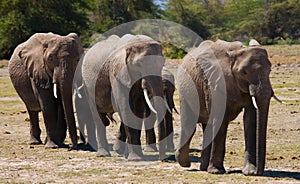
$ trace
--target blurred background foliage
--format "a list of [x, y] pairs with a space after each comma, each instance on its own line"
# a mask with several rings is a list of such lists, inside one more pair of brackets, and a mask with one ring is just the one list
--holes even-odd
[[[172, 21], [183, 25], [191, 29], [204, 39], [213, 39], [211, 40], [223, 39], [229, 41], [238, 40], [246, 42], [253, 38], [257, 39], [261, 44], [292, 44], [299, 43], [300, 39], [300, 5], [299, 0], [59, 0], [0, 0], [0, 59], [4, 58], [9, 59], [15, 47], [26, 40], [33, 34], [37, 32], [50, 32], [65, 35], [71, 32], [75, 32], [79, 34], [85, 47], [88, 47], [94, 37], [120, 24], [140, 19], [162, 19]], [[184, 56], [185, 52], [181, 49], [171, 44], [166, 43], [162, 43], [164, 50], [164, 56], [171, 58], [180, 58]], [[144, 30], [148, 26], [143, 26]]]

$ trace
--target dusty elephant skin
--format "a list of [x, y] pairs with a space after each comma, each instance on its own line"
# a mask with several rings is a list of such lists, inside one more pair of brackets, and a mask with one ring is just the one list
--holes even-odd
[[[178, 111], [176, 110], [174, 102], [173, 97], [175, 89], [175, 82], [173, 74], [170, 72], [164, 67], [163, 66], [162, 75], [163, 89], [164, 97], [166, 101], [168, 106], [170, 109], [166, 112], [163, 123], [164, 123], [164, 130], [162, 130], [164, 134], [163, 136], [159, 135], [159, 139], [161, 137], [166, 137], [166, 150], [169, 151], [173, 152], [174, 151], [173, 132], [173, 122], [172, 109], [174, 109], [176, 113]], [[157, 149], [155, 145], [156, 141], [156, 137], [155, 132], [153, 126], [154, 128], [155, 119], [147, 119], [144, 123], [146, 131], [146, 146], [143, 150], [149, 152], [157, 151]], [[171, 112], [168, 111], [170, 110]]]
[[[114, 146], [114, 150], [119, 153], [123, 153], [125, 148], [124, 142], [128, 142], [128, 160], [141, 160], [143, 155], [141, 147], [140, 137], [144, 110], [149, 108], [156, 112], [156, 115], [150, 114], [158, 119], [162, 119], [160, 114], [165, 110], [160, 100], [153, 98], [153, 106], [146, 103], [145, 97], [158, 97], [163, 98], [163, 94], [162, 81], [160, 76], [164, 61], [162, 54], [162, 49], [159, 43], [148, 37], [140, 35], [136, 36], [130, 35], [125, 35], [120, 38], [115, 34], [93, 46], [86, 54], [83, 60], [82, 67], [82, 76], [85, 88], [88, 92], [93, 120], [95, 123], [97, 139], [97, 156], [110, 156], [106, 134], [106, 127], [109, 123], [107, 118], [107, 114], [111, 114], [115, 112], [119, 113], [121, 120], [121, 127], [125, 129], [125, 134], [119, 135], [118, 140]], [[164, 150], [160, 150], [162, 155], [164, 154]], [[99, 116], [95, 116], [96, 112]]]
[[[174, 103], [173, 97], [175, 89], [175, 82], [173, 74], [170, 72], [164, 67], [163, 66], [162, 75], [163, 91], [164, 97], [167, 103], [166, 105], [168, 109], [165, 114], [163, 122], [162, 130], [159, 130], [159, 133], [162, 133], [163, 135], [159, 134], [159, 138], [160, 142], [163, 138], [166, 138], [165, 143], [166, 148], [165, 146], [166, 151], [174, 152], [173, 131], [173, 122], [172, 109], [173, 109], [178, 113]], [[143, 150], [146, 152], [155, 152], [157, 151], [156, 142], [156, 136], [154, 128], [155, 121], [155, 117], [151, 117], [153, 118], [146, 118], [144, 121], [145, 130], [146, 136], [146, 145]], [[119, 132], [119, 137], [126, 137], [124, 126], [121, 126]], [[145, 117], [149, 116], [149, 110], [146, 109], [144, 113]], [[168, 111], [170, 110], [171, 112]]]
[[25, 42], [19, 45], [15, 50], [9, 62], [9, 74], [14, 87], [18, 94], [25, 104], [30, 118], [30, 133], [31, 137], [29, 143], [32, 144], [42, 144], [40, 137], [41, 131], [38, 120], [38, 112], [42, 111], [46, 129], [47, 136], [45, 144], [45, 148], [55, 148], [63, 146], [66, 135], [66, 131], [68, 126], [70, 136], [72, 143], [72, 148], [77, 147], [77, 139], [75, 122], [72, 103], [72, 83], [75, 70], [78, 62], [83, 52], [83, 49], [78, 37], [74, 32], [66, 36], [62, 36], [50, 33], [36, 33]]
[[[227, 42], [219, 40], [218, 42], [205, 41], [192, 53], [186, 56], [181, 65], [186, 73], [182, 70], [178, 70], [178, 81], [181, 104], [181, 129], [180, 147], [176, 152], [176, 159], [182, 167], [190, 167], [189, 154], [189, 145], [195, 130], [195, 124], [193, 124], [193, 117], [197, 116], [195, 121], [202, 123], [203, 132], [209, 129], [213, 132], [215, 131], [215, 125], [209, 122], [209, 118], [212, 102], [212, 89], [209, 85], [214, 83], [214, 81], [209, 83], [207, 77], [219, 79], [213, 64], [207, 64], [211, 61], [217, 61], [221, 67], [226, 85], [227, 96], [220, 98], [226, 98], [226, 107], [223, 118], [214, 138], [211, 134], [204, 133], [200, 170], [208, 171], [210, 173], [220, 174], [225, 173], [225, 169], [223, 165], [225, 150], [225, 142], [228, 122], [234, 120], [242, 110], [244, 108], [245, 157], [243, 173], [246, 175], [262, 175], [264, 170], [266, 150], [266, 132], [270, 99], [274, 94], [269, 78], [271, 67], [266, 50], [260, 47], [258, 43], [252, 40], [249, 47], [244, 46], [241, 42]], [[192, 94], [199, 98], [200, 112], [194, 112], [195, 106], [195, 101], [189, 99], [187, 95], [187, 88], [190, 84], [185, 83], [187, 76], [183, 74], [188, 74], [196, 87], [196, 94]], [[207, 76], [201, 64], [204, 64], [210, 71], [209, 77]]]

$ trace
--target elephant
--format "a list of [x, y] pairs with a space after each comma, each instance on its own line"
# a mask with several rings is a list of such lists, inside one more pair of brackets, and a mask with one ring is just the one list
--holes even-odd
[[[173, 96], [175, 89], [175, 82], [173, 74], [169, 71], [168, 71], [166, 67], [163, 67], [162, 72], [163, 94], [164, 94], [165, 102], [167, 102], [165, 105], [168, 111], [165, 114], [163, 122], [164, 134], [167, 140], [166, 143], [166, 151], [174, 151], [173, 132], [173, 123], [172, 109], [173, 109], [178, 113], [174, 103]], [[144, 121], [145, 130], [146, 138], [146, 146], [144, 147], [144, 151], [149, 152], [154, 152], [158, 151], [156, 145], [156, 136], [154, 128], [155, 121], [155, 117], [151, 117], [153, 118], [146, 118]], [[120, 140], [121, 138], [124, 143], [126, 140], [126, 134], [123, 126], [120, 126], [119, 134], [119, 138]], [[147, 111], [145, 111], [145, 117], [147, 117]]]
[[[124, 138], [120, 136], [126, 135], [125, 139], [128, 144], [128, 160], [142, 160], [143, 155], [140, 141], [141, 129], [145, 108], [147, 111], [147, 118], [155, 116], [158, 122], [163, 119], [163, 114], [166, 110], [164, 106], [163, 97], [163, 92], [161, 76], [161, 71], [164, 64], [164, 59], [162, 56], [162, 48], [160, 44], [149, 37], [142, 35], [133, 35], [127, 34], [121, 37], [113, 35], [95, 44], [84, 56], [82, 66], [82, 80], [88, 95], [88, 99], [93, 118], [95, 124], [97, 143], [97, 152], [96, 156], [110, 156], [106, 134], [106, 128], [109, 124], [109, 115], [117, 111], [121, 120], [121, 129], [125, 131], [124, 134], [118, 136], [117, 140], [114, 146], [115, 151], [119, 153], [123, 153], [125, 148]], [[164, 157], [164, 150], [161, 148], [160, 157]]]
[[[163, 67], [162, 74], [163, 90], [165, 101], [167, 102], [166, 107], [168, 111], [166, 113], [164, 119], [165, 134], [167, 138], [166, 145], [166, 150], [169, 151], [173, 152], [174, 151], [173, 132], [173, 121], [172, 110], [173, 108], [176, 113], [178, 113], [174, 103], [173, 97], [175, 89], [175, 80], [173, 74], [169, 71], [168, 71], [166, 67]], [[144, 122], [145, 127], [146, 131], [146, 147], [145, 145], [144, 151], [150, 152], [154, 152], [157, 151], [156, 144], [155, 146], [156, 141], [156, 137], [155, 132], [153, 127], [156, 120], [146, 119]]]
[[191, 140], [195, 132], [197, 123], [201, 123], [203, 131], [203, 139], [200, 170], [215, 174], [221, 174], [225, 173], [224, 163], [226, 134], [228, 123], [236, 118], [240, 112], [244, 109], [244, 125], [245, 147], [244, 165], [243, 172], [246, 175], [262, 175], [264, 170], [266, 150], [266, 136], [269, 106], [271, 97], [278, 99], [274, 94], [269, 77], [271, 70], [271, 64], [266, 50], [260, 46], [256, 40], [251, 40], [249, 46], [244, 46], [240, 41], [228, 42], [221, 40], [215, 42], [208, 40], [202, 42], [199, 46], [188, 53], [184, 58], [178, 69], [177, 78], [181, 109], [180, 115], [181, 121], [181, 130], [179, 147], [176, 151], [175, 156], [176, 159], [182, 167], [190, 167], [189, 154], [189, 149]]
[[30, 37], [27, 41], [17, 46], [13, 53], [9, 62], [9, 73], [13, 86], [25, 105], [29, 114], [30, 120], [30, 137], [29, 144], [41, 144], [41, 130], [39, 126], [39, 122], [38, 113], [42, 110], [46, 131], [45, 148], [53, 148], [64, 147], [64, 141], [66, 137], [66, 132], [68, 128], [72, 145], [71, 149], [76, 148], [77, 142], [76, 128], [73, 108], [72, 103], [72, 83], [75, 70], [78, 62], [83, 52], [83, 48], [76, 33], [71, 33], [66, 36], [62, 36], [51, 33], [36, 33]]

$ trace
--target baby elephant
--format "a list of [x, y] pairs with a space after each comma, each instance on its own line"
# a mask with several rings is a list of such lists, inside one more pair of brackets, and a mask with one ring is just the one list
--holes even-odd
[[41, 133], [38, 120], [38, 112], [42, 111], [44, 119], [47, 136], [45, 144], [45, 148], [54, 148], [63, 146], [66, 135], [66, 131], [68, 126], [73, 149], [77, 146], [77, 141], [76, 128], [72, 103], [72, 83], [75, 70], [78, 62], [83, 52], [83, 48], [76, 33], [71, 33], [66, 36], [62, 36], [50, 33], [37, 33], [32, 36], [25, 42], [19, 45], [15, 50], [9, 62], [9, 74], [14, 87], [18, 94], [25, 104], [30, 118], [30, 132], [31, 138], [29, 144], [42, 144], [40, 137]]
[[[165, 135], [159, 135], [159, 140], [163, 139], [162, 138], [162, 137], [166, 137], [166, 150], [172, 152], [174, 151], [173, 132], [173, 121], [172, 110], [173, 108], [176, 113], [178, 113], [174, 103], [173, 97], [175, 89], [175, 80], [173, 74], [164, 67], [163, 68], [162, 73], [163, 91], [168, 111], [167, 110], [163, 121], [165, 130], [162, 133]], [[152, 120], [148, 118], [144, 120], [144, 123], [146, 131], [146, 145], [144, 149], [144, 151], [149, 152], [153, 152], [157, 151], [156, 144], [155, 146], [156, 141], [156, 137], [155, 132], [153, 127], [155, 122], [156, 121], [152, 119]]]
[[[164, 140], [162, 139], [166, 138], [165, 147], [166, 145], [166, 151], [174, 151], [173, 134], [173, 121], [172, 110], [173, 108], [176, 113], [178, 113], [177, 109], [175, 107], [173, 96], [175, 89], [175, 82], [173, 74], [164, 67], [163, 66], [162, 73], [163, 93], [164, 95], [165, 105], [167, 109], [164, 119], [161, 123], [163, 123], [162, 130], [159, 131], [159, 140]], [[157, 151], [156, 142], [156, 137], [155, 133], [154, 126], [156, 120], [157, 119], [149, 117], [151, 118], [145, 118], [144, 121], [146, 137], [146, 146], [144, 147], [144, 151], [149, 152], [155, 152]], [[124, 142], [126, 141], [126, 134], [123, 126], [121, 124], [118, 137], [118, 141], [120, 140]], [[144, 113], [144, 117], [148, 117], [150, 113], [146, 110]], [[119, 144], [115, 144], [114, 150], [118, 151], [118, 146], [115, 146]]]

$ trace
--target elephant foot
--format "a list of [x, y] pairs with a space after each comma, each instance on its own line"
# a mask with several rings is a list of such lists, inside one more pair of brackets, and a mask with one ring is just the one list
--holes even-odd
[[208, 167], [208, 165], [206, 164], [202, 164], [201, 162], [200, 167], [200, 171], [207, 171]]
[[211, 174], [222, 174], [226, 173], [226, 171], [224, 167], [225, 166], [210, 166], [207, 168], [207, 172]]
[[134, 153], [129, 153], [127, 158], [129, 162], [130, 161], [143, 161], [143, 159], [139, 154], [132, 152]]
[[107, 150], [103, 148], [100, 148], [97, 150], [96, 157], [109, 157], [112, 155], [108, 152], [110, 151], [107, 151]]
[[120, 155], [124, 154], [125, 150], [126, 143], [122, 141], [118, 140], [117, 140], [113, 146], [113, 150], [119, 154]]
[[33, 145], [37, 145], [42, 144], [42, 142], [40, 138], [37, 138], [31, 137], [29, 141], [28, 140], [28, 144]]
[[48, 140], [47, 140], [45, 144], [45, 148], [48, 149], [55, 149], [60, 147], [60, 146], [53, 142], [54, 141]]
[[246, 163], [246, 164], [242, 171], [244, 175], [248, 176], [252, 176], [257, 175], [256, 172], [256, 167], [252, 164], [250, 163]]
[[186, 167], [190, 167], [191, 165], [189, 158], [189, 151], [187, 151], [177, 150], [175, 153], [175, 157], [176, 161], [181, 165], [179, 166]]
[[146, 152], [157, 152], [158, 150], [155, 144], [149, 144], [151, 145], [147, 145], [142, 149]]

